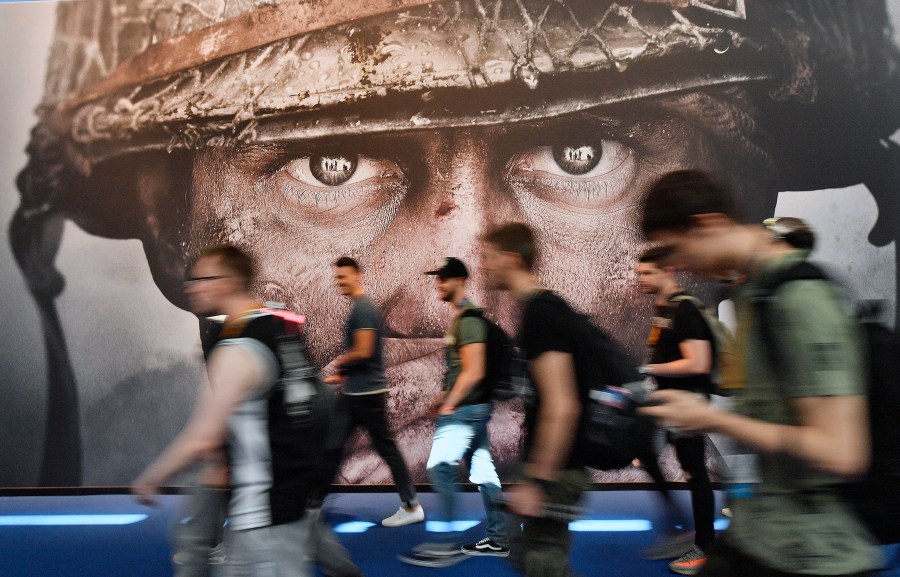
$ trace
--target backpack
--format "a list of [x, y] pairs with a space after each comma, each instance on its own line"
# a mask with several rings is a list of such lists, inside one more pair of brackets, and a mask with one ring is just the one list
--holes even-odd
[[603, 331], [594, 325], [587, 316], [579, 315], [578, 335], [580, 344], [575, 354], [587, 355], [593, 365], [593, 377], [589, 387], [588, 399], [583, 411], [578, 434], [580, 438], [579, 449], [584, 465], [598, 470], [614, 470], [629, 466], [636, 457], [646, 458], [648, 449], [657, 460], [667, 442], [665, 433], [659, 429], [651, 418], [638, 414], [637, 409], [648, 401], [653, 388], [649, 381], [638, 372], [637, 365], [626, 351]]
[[522, 398], [524, 402], [529, 402], [530, 391], [525, 361], [521, 354], [501, 327], [489, 319], [485, 317], [482, 310], [473, 308], [466, 308], [460, 316], [460, 320], [467, 317], [479, 318], [485, 322], [487, 334], [486, 347], [486, 360], [485, 375], [483, 380], [493, 399], [500, 401]]
[[[637, 408], [647, 401], [652, 388], [638, 370], [637, 365], [628, 353], [602, 330], [594, 325], [588, 316], [575, 313], [573, 330], [576, 346], [574, 353], [576, 366], [589, 367], [590, 379], [587, 400], [583, 406], [574, 449], [585, 466], [601, 470], [613, 470], [628, 467], [636, 457], [646, 458], [649, 449], [657, 459], [666, 443], [665, 435], [650, 418], [637, 414]], [[533, 298], [541, 298], [544, 292]]]
[[[861, 322], [861, 331], [864, 335], [869, 365], [867, 380], [867, 395], [872, 456], [869, 470], [862, 480], [839, 485], [841, 492], [873, 535], [883, 543], [894, 543], [900, 541], [900, 418], [900, 335], [877, 322]], [[812, 263], [804, 262], [779, 273], [765, 288], [762, 295], [754, 299], [755, 315], [759, 321], [773, 366], [781, 366], [780, 352], [773, 346], [778, 336], [771, 333], [774, 326], [772, 303], [777, 299], [777, 291], [784, 283], [800, 280], [831, 280], [822, 270]]]
[[274, 388], [282, 391], [282, 410], [289, 417], [292, 429], [306, 429], [312, 438], [324, 448], [329, 450], [338, 441], [335, 420], [337, 396], [333, 388], [325, 384], [320, 377], [317, 368], [307, 361], [307, 344], [301, 329], [305, 320], [302, 316], [283, 309], [264, 309], [263, 312], [279, 317], [283, 322], [284, 332], [276, 337], [276, 351], [281, 370], [281, 374]]
[[733, 334], [723, 322], [706, 307], [702, 301], [694, 296], [683, 294], [670, 299], [677, 302], [687, 301], [693, 304], [700, 312], [713, 337], [712, 346], [713, 359], [709, 378], [711, 386], [711, 393], [721, 396], [731, 396], [735, 391], [723, 386], [722, 367], [730, 362], [734, 353], [735, 341]]

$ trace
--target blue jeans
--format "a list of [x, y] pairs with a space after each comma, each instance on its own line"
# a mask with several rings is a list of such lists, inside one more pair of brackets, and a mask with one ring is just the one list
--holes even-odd
[[[460, 406], [450, 415], [439, 416], [427, 467], [427, 471], [433, 487], [440, 497], [442, 521], [450, 523], [457, 519], [456, 502], [456, 487], [459, 463], [466, 458], [469, 462], [469, 480], [478, 486], [483, 500], [487, 519], [487, 536], [505, 547], [508, 541], [503, 513], [495, 508], [495, 502], [502, 498], [501, 486], [490, 451], [487, 426], [491, 416], [492, 404], [486, 404]], [[452, 530], [444, 535], [444, 540], [454, 540], [460, 537], [459, 533]]]

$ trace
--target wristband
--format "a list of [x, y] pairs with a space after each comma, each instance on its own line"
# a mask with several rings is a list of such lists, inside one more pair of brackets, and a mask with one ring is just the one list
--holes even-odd
[[553, 481], [546, 479], [535, 477], [527, 477], [527, 482], [534, 485], [538, 486], [542, 491], [545, 495], [549, 495], [553, 487], [555, 487], [557, 483]]

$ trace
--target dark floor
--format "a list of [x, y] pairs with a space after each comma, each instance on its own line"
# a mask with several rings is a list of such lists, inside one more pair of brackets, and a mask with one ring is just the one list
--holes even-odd
[[[57, 497], [0, 497], [0, 577], [167, 577], [172, 573], [167, 536], [168, 527], [179, 521], [180, 496], [162, 496], [155, 507], [142, 506], [126, 495], [98, 495]], [[583, 577], [670, 577], [665, 561], [644, 561], [638, 555], [639, 549], [654, 540], [653, 523], [659, 521], [655, 495], [645, 491], [592, 491], [585, 502], [587, 512], [573, 527], [572, 568]], [[447, 569], [425, 569], [402, 564], [396, 557], [426, 538], [424, 524], [391, 529], [381, 527], [378, 521], [394, 512], [400, 503], [393, 493], [342, 493], [331, 496], [325, 507], [326, 519], [336, 530], [358, 565], [370, 577], [433, 575], [447, 577], [481, 575], [500, 577], [519, 575], [511, 566], [498, 558], [473, 558]], [[462, 516], [474, 526], [467, 533], [474, 540], [483, 537], [483, 510], [478, 493], [464, 493]], [[420, 496], [427, 512], [435, 495], [424, 494]], [[898, 567], [900, 554], [896, 547], [887, 551]], [[678, 498], [686, 511], [688, 494], [679, 490]], [[884, 575], [900, 577], [900, 567]], [[720, 517], [716, 527], [723, 528], [728, 522]]]

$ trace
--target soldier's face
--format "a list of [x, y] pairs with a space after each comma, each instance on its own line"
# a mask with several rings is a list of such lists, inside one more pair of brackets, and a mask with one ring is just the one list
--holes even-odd
[[[315, 361], [325, 366], [341, 351], [343, 321], [350, 304], [334, 291], [331, 262], [343, 254], [354, 256], [366, 270], [366, 289], [384, 313], [386, 366], [391, 388], [389, 412], [398, 440], [417, 479], [423, 480], [433, 424], [424, 414], [443, 380], [442, 337], [453, 311], [434, 298], [432, 280], [423, 274], [440, 256], [456, 255], [469, 265], [468, 293], [513, 334], [519, 314], [510, 294], [494, 290], [483, 269], [481, 235], [497, 224], [513, 220], [526, 222], [536, 233], [541, 253], [534, 269], [541, 281], [637, 351], [644, 336], [649, 307], [634, 289], [634, 263], [643, 242], [637, 229], [643, 191], [662, 173], [694, 165], [715, 170], [717, 161], [699, 130], [668, 107], [649, 104], [629, 108], [627, 113], [585, 113], [539, 123], [480, 128], [450, 129], [340, 138], [201, 152], [195, 165], [192, 228], [192, 243], [231, 242], [250, 252], [260, 265], [259, 297], [279, 301], [308, 316], [310, 341]], [[492, 440], [500, 461], [511, 460], [520, 439], [516, 410], [501, 405], [492, 423]], [[344, 472], [347, 482], [390, 480], [387, 468], [362, 444]]]

